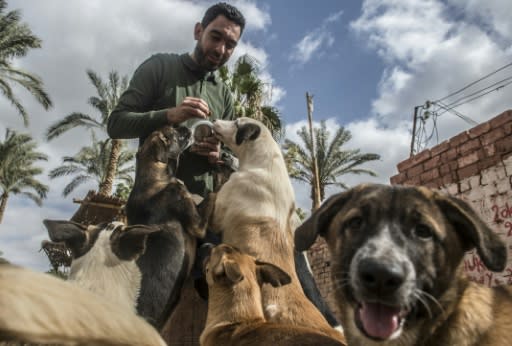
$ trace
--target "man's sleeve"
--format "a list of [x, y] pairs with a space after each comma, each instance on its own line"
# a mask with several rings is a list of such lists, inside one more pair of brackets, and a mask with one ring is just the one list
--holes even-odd
[[141, 64], [134, 73], [128, 88], [121, 96], [117, 105], [110, 115], [108, 121], [107, 130], [110, 137], [115, 139], [136, 138], [145, 137], [153, 131], [167, 123], [167, 109], [159, 110], [152, 110], [151, 108], [159, 96], [159, 87], [163, 74], [163, 63], [161, 59], [158, 55], [154, 55]]

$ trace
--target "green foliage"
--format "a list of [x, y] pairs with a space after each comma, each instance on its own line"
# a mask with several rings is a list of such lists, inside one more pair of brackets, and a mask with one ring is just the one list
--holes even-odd
[[219, 71], [221, 78], [226, 84], [231, 91], [234, 101], [235, 117], [248, 117], [256, 119], [264, 123], [273, 134], [276, 139], [282, 137], [282, 124], [278, 110], [274, 107], [265, 104], [268, 98], [269, 90], [271, 90], [271, 86], [263, 82], [258, 76], [259, 68], [257, 61], [249, 55], [242, 55], [236, 62], [232, 71], [229, 70], [227, 66], [223, 66]]
[[[325, 188], [330, 185], [346, 189], [347, 185], [338, 179], [345, 174], [367, 174], [371, 176], [376, 176], [375, 172], [359, 167], [367, 162], [381, 159], [379, 154], [361, 153], [360, 149], [343, 150], [345, 145], [352, 137], [351, 132], [342, 127], [337, 130], [330, 141], [330, 133], [327, 129], [324, 121], [322, 121], [319, 128], [314, 127], [314, 133], [316, 152], [315, 150], [318, 165], [320, 185], [320, 194], [322, 201], [325, 197]], [[313, 164], [312, 155], [314, 146], [311, 140], [309, 131], [304, 125], [297, 133], [303, 143], [299, 144], [287, 139], [285, 141], [284, 146], [286, 163], [291, 178], [310, 184], [313, 190]]]
[[[63, 165], [60, 166], [50, 171], [49, 178], [53, 179], [65, 176], [74, 176], [70, 183], [65, 186], [63, 192], [63, 196], [67, 197], [71, 192], [81, 185], [92, 180], [97, 182], [98, 186], [102, 183], [107, 172], [112, 146], [112, 139], [98, 140], [92, 131], [92, 142], [90, 146], [82, 147], [76, 155], [63, 157]], [[116, 178], [129, 186], [133, 186], [133, 174], [135, 170], [134, 162], [135, 152], [132, 150], [122, 150], [118, 159], [118, 163], [116, 173]]]
[[0, 223], [3, 216], [4, 209], [7, 202], [8, 197], [12, 194], [16, 195], [20, 194], [34, 201], [38, 206], [42, 206], [42, 200], [46, 197], [49, 187], [36, 179], [36, 176], [42, 173], [42, 168], [34, 165], [39, 161], [47, 161], [47, 156], [40, 152], [36, 151], [37, 145], [33, 140], [31, 136], [27, 134], [19, 134], [7, 128], [4, 141], [0, 142]]
[[24, 57], [30, 49], [41, 48], [41, 40], [35, 36], [27, 25], [21, 22], [21, 13], [17, 10], [11, 11], [6, 13], [7, 2], [4, 0], [0, 0], [0, 91], [15, 108], [22, 117], [26, 127], [29, 123], [28, 114], [18, 98], [14, 94], [13, 89], [11, 84], [14, 83], [22, 87], [32, 94], [36, 99], [45, 109], [49, 109], [53, 105], [49, 96], [44, 90], [42, 80], [37, 76], [14, 66], [13, 61], [16, 58]]

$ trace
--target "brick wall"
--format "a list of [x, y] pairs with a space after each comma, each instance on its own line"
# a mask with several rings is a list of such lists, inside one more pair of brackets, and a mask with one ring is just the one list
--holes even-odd
[[491, 228], [501, 236], [508, 246], [509, 254], [508, 265], [503, 273], [494, 273], [487, 270], [474, 250], [467, 254], [464, 261], [466, 271], [470, 278], [488, 286], [493, 286], [501, 284], [512, 284], [512, 110], [508, 110], [492, 119], [469, 130], [465, 131], [438, 145], [401, 162], [397, 165], [398, 174], [390, 178], [391, 184], [422, 185], [443, 190], [468, 202]]
[[[390, 178], [391, 184], [424, 185], [445, 191], [470, 203], [488, 225], [496, 231], [507, 243], [509, 251], [509, 261], [504, 273], [490, 273], [484, 266], [474, 251], [467, 254], [464, 262], [466, 271], [472, 279], [488, 286], [500, 284], [512, 284], [512, 110], [508, 110], [494, 118], [420, 153], [397, 164], [398, 174]], [[325, 242], [320, 238], [308, 252], [309, 260], [321, 293], [334, 311], [332, 283], [327, 273], [330, 268], [330, 258]]]

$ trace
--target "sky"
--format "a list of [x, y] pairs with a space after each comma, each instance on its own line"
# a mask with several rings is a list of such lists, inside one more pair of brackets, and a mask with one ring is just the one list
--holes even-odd
[[[246, 53], [256, 58], [260, 67], [260, 78], [270, 85], [267, 102], [279, 109], [289, 139], [299, 141], [295, 132], [307, 124], [306, 91], [314, 96], [313, 122], [326, 121], [331, 134], [342, 126], [353, 134], [346, 147], [380, 155], [381, 159], [363, 166], [377, 173], [377, 177], [353, 175], [342, 176], [343, 182], [350, 186], [367, 181], [386, 183], [397, 173], [396, 164], [409, 157], [414, 108], [436, 100], [420, 129], [422, 148], [429, 148], [511, 108], [511, 86], [507, 86], [512, 71], [512, 22], [509, 17], [512, 7], [511, 0], [374, 0], [356, 1], [322, 0], [313, 2], [302, 0], [229, 1], [243, 12], [247, 21], [246, 29], [231, 61]], [[76, 111], [99, 117], [86, 101], [96, 93], [86, 75], [86, 69], [92, 69], [105, 79], [112, 69], [130, 77], [137, 66], [152, 54], [160, 52], [188, 53], [194, 48], [193, 27], [213, 1], [153, 0], [73, 0], [9, 0], [8, 10], [21, 9], [22, 19], [42, 41], [42, 48], [31, 50], [27, 56], [13, 61], [13, 65], [40, 76], [55, 106], [46, 112], [25, 90], [15, 87], [15, 92], [29, 113], [30, 125], [24, 128], [22, 118], [6, 100], [0, 97], [0, 135], [3, 141], [6, 128], [30, 134], [50, 160], [39, 164], [45, 172], [37, 178], [51, 188], [42, 208], [22, 196], [10, 196], [0, 231], [0, 251], [11, 262], [40, 271], [49, 270], [49, 261], [40, 248], [41, 241], [49, 238], [41, 220], [48, 218], [69, 220], [79, 206], [72, 200], [84, 198], [88, 190], [97, 188], [94, 182], [82, 186], [65, 198], [61, 192], [71, 177], [49, 180], [48, 172], [62, 163], [62, 157], [73, 155], [90, 142], [90, 136], [82, 130], [73, 130], [49, 142], [44, 139], [46, 128], [71, 113]], [[297, 206], [309, 211], [311, 205], [308, 186], [294, 182]], [[339, 192], [330, 188], [328, 194]]]

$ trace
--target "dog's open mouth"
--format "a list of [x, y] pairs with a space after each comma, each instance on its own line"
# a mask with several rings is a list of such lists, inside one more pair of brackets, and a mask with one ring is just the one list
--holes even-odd
[[358, 306], [355, 312], [355, 319], [357, 327], [367, 336], [376, 340], [386, 340], [398, 336], [401, 330], [408, 311], [402, 308], [389, 306], [379, 303], [374, 303], [364, 302]]

